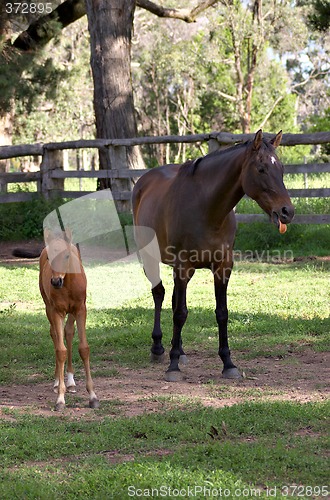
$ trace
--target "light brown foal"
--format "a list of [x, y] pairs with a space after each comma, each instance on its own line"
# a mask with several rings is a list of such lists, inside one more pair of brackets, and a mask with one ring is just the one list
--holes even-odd
[[[40, 291], [46, 307], [46, 312], [50, 325], [50, 334], [54, 343], [56, 364], [54, 390], [58, 395], [55, 406], [55, 410], [62, 410], [65, 406], [65, 392], [77, 392], [73, 374], [72, 357], [72, 344], [75, 330], [74, 325], [76, 321], [79, 338], [79, 353], [84, 365], [86, 377], [86, 388], [89, 394], [89, 406], [96, 409], [100, 404], [94, 391], [90, 368], [90, 351], [86, 336], [86, 292], [87, 282], [79, 251], [72, 241], [72, 236], [69, 230], [54, 234], [50, 230], [45, 230], [45, 239], [46, 247], [42, 252], [40, 258], [40, 268], [39, 281]], [[64, 366], [67, 359], [67, 387], [64, 380]], [[67, 321], [64, 328], [64, 321], [68, 314]], [[67, 348], [64, 343], [64, 335], [66, 342]]]

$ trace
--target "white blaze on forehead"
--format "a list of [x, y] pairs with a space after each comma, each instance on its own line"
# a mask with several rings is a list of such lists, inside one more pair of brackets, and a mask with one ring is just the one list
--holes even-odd
[[274, 164], [276, 163], [276, 158], [273, 156], [271, 156], [270, 159], [271, 159], [271, 163]]

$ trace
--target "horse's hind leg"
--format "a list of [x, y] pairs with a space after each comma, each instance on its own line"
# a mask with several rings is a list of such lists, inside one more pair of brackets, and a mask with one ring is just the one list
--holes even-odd
[[183, 355], [181, 331], [186, 321], [188, 313], [186, 302], [186, 295], [187, 285], [194, 273], [194, 269], [185, 269], [181, 267], [174, 270], [174, 290], [172, 299], [173, 315], [173, 328], [172, 347], [170, 353], [170, 364], [165, 376], [165, 380], [173, 382], [182, 380], [182, 375], [179, 366], [179, 360], [181, 355]]
[[86, 388], [89, 394], [89, 408], [99, 408], [99, 402], [97, 397], [94, 391], [94, 387], [90, 369], [90, 350], [89, 346], [87, 342], [85, 326], [86, 324], [86, 308], [84, 304], [81, 308], [77, 314], [76, 317], [77, 328], [79, 337], [79, 353], [82, 360], [84, 364], [85, 373], [86, 377]]
[[[183, 349], [182, 343], [182, 339], [181, 338], [180, 350], [180, 354], [179, 363], [184, 365], [188, 363], [188, 359]], [[173, 312], [176, 306], [176, 295], [175, 288], [174, 286], [172, 297], [172, 308]]]
[[76, 393], [76, 386], [74, 378], [74, 374], [72, 362], [72, 349], [74, 333], [74, 324], [75, 320], [72, 314], [69, 314], [66, 323], [64, 330], [67, 348], [67, 391], [71, 393]]
[[153, 344], [151, 348], [151, 360], [157, 362], [161, 362], [164, 358], [164, 354], [165, 350], [162, 344], [162, 332], [160, 324], [161, 312], [163, 302], [165, 294], [165, 289], [161, 281], [152, 289], [152, 292], [155, 308], [154, 313], [154, 325], [152, 333]]
[[164, 359], [164, 354], [165, 350], [162, 344], [162, 333], [160, 321], [161, 321], [161, 311], [165, 293], [165, 289], [160, 278], [159, 260], [151, 256], [146, 252], [141, 252], [143, 255], [143, 259], [144, 271], [152, 286], [152, 294], [154, 302], [154, 322], [152, 334], [153, 343], [151, 349], [151, 361], [158, 362], [162, 362]]

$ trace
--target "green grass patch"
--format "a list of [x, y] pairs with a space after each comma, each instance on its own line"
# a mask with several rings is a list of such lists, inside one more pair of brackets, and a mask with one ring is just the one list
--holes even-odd
[[[239, 351], [247, 358], [269, 355], [275, 356], [310, 348], [316, 351], [328, 350], [329, 330], [329, 262], [312, 261], [287, 264], [273, 264], [237, 262], [230, 283], [228, 293], [229, 321], [229, 339], [233, 352]], [[149, 353], [153, 320], [153, 301], [147, 286], [143, 288], [143, 273], [135, 263], [109, 266], [109, 277], [102, 283], [103, 307], [95, 307], [93, 276], [97, 286], [100, 278], [98, 268], [88, 269], [89, 279], [87, 334], [93, 355], [92, 360], [93, 369], [100, 376], [117, 376], [116, 365], [142, 367], [149, 365]], [[0, 383], [16, 383], [49, 380], [53, 372], [53, 346], [49, 336], [49, 326], [38, 287], [38, 266], [0, 266]], [[204, 270], [196, 273], [188, 288], [188, 299], [189, 315], [182, 334], [185, 350], [202, 349], [210, 356], [216, 356], [218, 339], [214, 310], [215, 305], [211, 272]], [[167, 290], [162, 317], [165, 348], [169, 349], [172, 331], [171, 293], [172, 287], [171, 271], [164, 266], [163, 273], [164, 283]], [[120, 287], [122, 281], [128, 283], [132, 275], [141, 277], [141, 288], [134, 299], [135, 288]], [[74, 361], [78, 368], [82, 366], [76, 348], [74, 348]], [[106, 270], [102, 267], [103, 276]]]
[[[139, 490], [185, 490], [199, 487], [230, 491], [230, 498], [234, 498], [236, 492], [245, 490], [247, 497], [267, 497], [267, 489], [297, 483], [314, 486], [326, 485], [328, 471], [325, 460], [328, 444], [322, 435], [326, 432], [326, 420], [330, 404], [322, 403], [305, 404], [281, 403], [246, 403], [218, 410], [204, 408], [181, 411], [175, 410], [128, 419], [124, 418], [111, 419], [105, 417], [96, 421], [73, 421], [63, 416], [48, 418], [12, 415], [13, 422], [0, 422], [2, 442], [5, 446], [0, 455], [0, 462], [3, 468], [0, 474], [0, 498], [96, 498], [130, 498], [129, 493]], [[220, 429], [219, 437], [211, 439], [210, 428]], [[226, 426], [226, 435], [220, 433], [224, 422]]]

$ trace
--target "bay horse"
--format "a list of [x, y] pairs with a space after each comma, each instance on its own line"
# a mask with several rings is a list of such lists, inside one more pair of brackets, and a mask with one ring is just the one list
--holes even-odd
[[[233, 248], [236, 230], [236, 221], [233, 209], [245, 194], [256, 201], [282, 233], [286, 231], [286, 226], [293, 219], [294, 209], [283, 182], [283, 166], [275, 152], [282, 139], [282, 130], [268, 142], [260, 129], [251, 140], [179, 165], [171, 164], [152, 169], [140, 178], [134, 187], [132, 199], [136, 242], [146, 275], [151, 283], [155, 309], [151, 353], [152, 360], [159, 361], [164, 357], [160, 319], [165, 290], [161, 280], [159, 267], [160, 261], [173, 267], [174, 287], [172, 298], [173, 320], [173, 334], [170, 353], [170, 363], [165, 375], [167, 381], [183, 380], [178, 361], [186, 362], [186, 358], [182, 345], [181, 333], [187, 317], [186, 293], [187, 285], [197, 268], [208, 268], [213, 272], [216, 307], [215, 311], [219, 335], [219, 355], [223, 363], [222, 375], [226, 378], [241, 378], [240, 372], [232, 362], [228, 343], [227, 324], [228, 320], [227, 297], [227, 288], [233, 265]], [[150, 231], [154, 234], [158, 251], [149, 251], [152, 246]]]
[[[78, 248], [72, 242], [72, 236], [69, 230], [54, 233], [49, 230], [45, 229], [44, 234], [46, 247], [42, 251], [39, 261], [39, 288], [46, 307], [46, 312], [50, 325], [50, 332], [54, 345], [56, 361], [54, 391], [58, 394], [54, 410], [62, 410], [65, 406], [65, 392], [76, 392], [72, 362], [72, 346], [75, 329], [74, 325], [76, 321], [79, 338], [79, 353], [84, 365], [86, 380], [86, 388], [89, 394], [89, 407], [96, 408], [100, 405], [94, 390], [90, 367], [90, 351], [86, 336], [86, 295], [87, 281]], [[64, 366], [67, 358], [67, 388], [64, 379]], [[68, 314], [68, 317], [64, 328], [64, 321]], [[64, 336], [66, 341], [67, 348], [64, 343]]]

